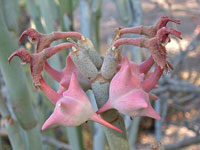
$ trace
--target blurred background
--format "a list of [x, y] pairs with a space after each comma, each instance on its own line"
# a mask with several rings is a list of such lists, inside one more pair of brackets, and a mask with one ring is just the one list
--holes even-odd
[[[169, 60], [174, 66], [174, 71], [165, 72], [159, 83], [160, 88], [153, 90], [153, 94], [154, 92], [160, 99], [152, 103], [156, 111], [160, 113], [162, 120], [158, 121], [145, 117], [136, 117], [132, 120], [124, 116], [126, 124], [129, 141], [131, 149], [146, 150], [152, 149], [152, 145], [160, 144], [156, 141], [160, 141], [166, 150], [196, 150], [200, 149], [200, 88], [200, 25], [200, 0], [93, 0], [0, 0], [0, 87], [1, 91], [0, 96], [0, 111], [1, 115], [0, 136], [0, 149], [5, 150], [10, 150], [12, 145], [13, 149], [20, 150], [30, 149], [31, 150], [62, 150], [66, 149], [77, 150], [98, 150], [109, 149], [104, 135], [100, 125], [94, 124], [90, 122], [79, 127], [55, 127], [41, 132], [40, 127], [53, 111], [53, 106], [41, 92], [33, 89], [32, 81], [28, 65], [21, 65], [19, 59], [14, 59], [10, 66], [7, 61], [10, 54], [21, 46], [33, 53], [35, 46], [30, 44], [26, 38], [20, 46], [18, 40], [21, 33], [26, 29], [31, 27], [42, 33], [50, 33], [54, 31], [77, 31], [90, 38], [97, 49], [103, 56], [114, 33], [114, 30], [118, 27], [130, 27], [144, 25], [154, 25], [160, 16], [168, 16], [172, 18], [182, 20], [180, 25], [169, 23], [168, 25], [182, 32], [183, 40], [178, 40], [172, 36], [171, 41], [167, 46]], [[131, 46], [125, 46], [123, 53], [139, 64], [149, 56], [148, 50], [138, 48]], [[50, 63], [60, 71], [64, 66], [67, 52], [65, 51], [50, 59]], [[45, 77], [50, 85], [56, 90], [58, 85], [45, 75]], [[129, 37], [140, 37], [137, 35], [129, 35]], [[53, 43], [57, 44], [66, 40]]]

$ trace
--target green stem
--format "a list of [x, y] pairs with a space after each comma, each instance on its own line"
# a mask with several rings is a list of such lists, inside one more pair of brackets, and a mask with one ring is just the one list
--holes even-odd
[[92, 20], [91, 18], [92, 29], [91, 36], [93, 38], [91, 38], [94, 44], [96, 50], [99, 50], [100, 49], [100, 45], [99, 30], [99, 24], [101, 16], [101, 10], [102, 0], [93, 0], [92, 2], [91, 11], [92, 12], [91, 15]]
[[3, 119], [4, 121], [5, 119], [5, 127], [7, 131], [8, 135], [11, 145], [14, 150], [23, 150], [27, 149], [25, 148], [25, 144], [23, 140], [22, 135], [20, 131], [21, 130], [17, 122], [13, 120], [9, 111], [5, 100], [2, 96], [0, 92], [0, 113]]
[[[57, 22], [55, 21], [58, 19], [57, 16], [57, 5], [56, 7], [55, 2], [47, 0], [38, 0], [39, 6], [41, 13], [41, 14], [44, 19], [45, 27], [44, 27], [46, 31], [46, 33], [49, 33], [55, 31], [56, 29]], [[61, 70], [61, 63], [59, 59], [58, 55], [56, 56], [50, 60], [50, 63], [53, 67], [58, 69]], [[57, 43], [52, 44], [54, 45]]]
[[[3, 76], [9, 93], [11, 102], [15, 113], [17, 118], [24, 129], [29, 129], [33, 127], [37, 124], [37, 120], [35, 114], [34, 116], [34, 111], [31, 104], [31, 100], [28, 98], [30, 97], [29, 92], [27, 89], [26, 78], [22, 68], [19, 62], [19, 60], [15, 60], [13, 61], [15, 62], [10, 65], [8, 63], [8, 58], [11, 53], [18, 48], [17, 41], [13, 40], [5, 24], [2, 12], [0, 14], [0, 46], [1, 44], [0, 51], [1, 52], [0, 59], [0, 65]], [[26, 113], [23, 112], [28, 112]]]
[[79, 127], [68, 127], [66, 128], [67, 132], [67, 135], [70, 147], [71, 150], [82, 150], [84, 149], [83, 145], [82, 130], [81, 126], [77, 126]]
[[[62, 31], [67, 31], [71, 30], [72, 32], [73, 28], [73, 23], [72, 25], [73, 19], [73, 1], [69, 0], [59, 0], [60, 5], [59, 8], [60, 13], [59, 18], [60, 16], [60, 22], [62, 29]], [[68, 23], [64, 21], [67, 21], [63, 18], [67, 17], [68, 18], [68, 22], [71, 22], [67, 25], [69, 26], [65, 25]]]
[[130, 10], [131, 10], [129, 2], [129, 0], [112, 0], [114, 1], [117, 8], [117, 10], [119, 14], [121, 21], [122, 21], [126, 24], [130, 23], [131, 21], [132, 23], [132, 15]]
[[26, 0], [27, 4], [27, 8], [30, 14], [31, 18], [31, 20], [32, 18], [34, 22], [38, 31], [44, 33], [44, 29], [41, 22], [41, 15], [39, 10], [37, 9], [39, 9], [36, 4], [35, 1], [36, 0]]
[[28, 149], [31, 150], [42, 150], [42, 142], [41, 137], [39, 141], [37, 138], [38, 137], [40, 137], [40, 132], [37, 131], [41, 131], [40, 130], [39, 126], [36, 126], [36, 127], [26, 131], [26, 133], [28, 141]]
[[[103, 131], [103, 126], [95, 122], [93, 124], [94, 135], [93, 136], [93, 150], [101, 150], [105, 149], [106, 140], [105, 135]], [[90, 100], [95, 111], [99, 110], [98, 109], [94, 95], [93, 91], [92, 90], [88, 90], [87, 93], [88, 96]]]
[[131, 125], [129, 133], [129, 140], [130, 150], [135, 150], [136, 149], [135, 145], [137, 140], [138, 135], [139, 125], [141, 117], [134, 117], [132, 122]]
[[102, 0], [91, 0], [93, 1], [87, 0], [81, 0], [80, 3], [80, 15], [81, 29], [81, 33], [85, 36], [91, 39], [94, 44], [96, 49], [98, 50], [99, 48], [99, 22], [101, 15], [101, 8]]
[[[21, 127], [26, 131], [28, 130], [32, 130], [37, 124], [37, 118], [35, 114], [34, 110], [32, 106], [32, 102], [30, 97], [31, 97], [27, 87], [26, 77], [22, 68], [19, 62], [19, 60], [15, 60], [13, 61], [15, 62], [10, 65], [8, 63], [8, 58], [11, 53], [18, 48], [17, 42], [11, 36], [11, 35], [8, 30], [4, 20], [1, 0], [0, 3], [0, 46], [1, 44], [0, 51], [1, 52], [0, 59], [0, 65], [1, 69], [8, 91], [13, 110]], [[37, 144], [41, 142], [41, 138], [39, 133], [40, 131], [38, 130], [34, 132], [38, 132], [37, 135], [38, 136], [34, 135], [32, 136], [37, 140]], [[34, 148], [35, 144], [30, 146]], [[42, 149], [42, 147], [41, 146], [38, 150]], [[29, 144], [33, 144], [31, 143], [29, 142]]]
[[16, 9], [14, 0], [1, 0], [2, 2], [2, 6], [1, 8], [3, 9], [5, 21], [8, 28], [8, 30], [13, 32], [18, 33], [18, 26]]

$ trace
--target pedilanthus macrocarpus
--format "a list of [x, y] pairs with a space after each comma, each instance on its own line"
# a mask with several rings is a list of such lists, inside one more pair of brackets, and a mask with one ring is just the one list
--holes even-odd
[[[153, 73], [154, 72], [150, 72], [150, 70], [154, 63], [154, 61], [151, 55], [148, 59], [139, 65], [133, 61], [129, 61], [131, 69], [135, 74], [142, 76], [144, 76], [144, 79], [146, 79], [150, 77]], [[155, 100], [159, 99], [158, 98], [156, 95], [149, 92], [148, 92], [150, 99]], [[122, 59], [122, 61], [118, 67], [120, 69], [124, 61], [128, 61], [128, 58], [125, 56], [123, 56]], [[158, 88], [160, 87], [156, 84], [154, 88]]]
[[[70, 82], [68, 90], [64, 92], [58, 93], [51, 89], [44, 80], [41, 74], [42, 69], [40, 69], [41, 67], [39, 69], [40, 73], [40, 78], [36, 78], [40, 81], [39, 87], [45, 94], [50, 100], [50, 101], [56, 105], [55, 108], [54, 112], [50, 117], [45, 123], [42, 128], [42, 130], [44, 130], [48, 127], [52, 125], [60, 125], [73, 126], [77, 126], [89, 120], [95, 121], [103, 125], [113, 129], [119, 132], [123, 131], [105, 121], [95, 113], [89, 100], [87, 96], [83, 90], [82, 90], [77, 78], [76, 75], [75, 70], [71, 75]], [[17, 50], [14, 54], [9, 57], [9, 63], [14, 56], [19, 56], [22, 61], [31, 64], [31, 66], [38, 66], [38, 64], [35, 64], [33, 60], [35, 55], [32, 55], [25, 50], [21, 49]], [[43, 66], [44, 64], [45, 59], [40, 59], [40, 63], [41, 61]], [[50, 55], [46, 49], [42, 53], [46, 53], [45, 52], [49, 54], [48, 56], [53, 56], [51, 55]], [[39, 55], [40, 53], [36, 53]], [[71, 73], [73, 70], [72, 68]], [[67, 69], [70, 70], [70, 68]]]
[[[106, 53], [106, 57], [101, 57], [95, 50], [91, 41], [77, 32], [56, 32], [49, 34], [42, 34], [33, 29], [29, 29], [23, 32], [19, 41], [21, 41], [26, 34], [31, 42], [37, 42], [36, 54], [31, 54], [24, 50], [17, 51], [10, 56], [9, 61], [10, 62], [13, 56], [19, 56], [23, 62], [30, 63], [31, 65], [31, 71], [34, 82], [56, 106], [53, 114], [44, 125], [43, 129], [54, 124], [71, 125], [79, 125], [85, 121], [90, 120], [96, 120], [93, 118], [91, 119], [91, 115], [96, 116], [91, 108], [90, 110], [90, 114], [79, 118], [73, 122], [74, 120], [68, 116], [69, 122], [65, 120], [56, 120], [59, 118], [64, 119], [67, 113], [74, 112], [67, 105], [75, 102], [73, 98], [69, 98], [66, 94], [81, 86], [70, 86], [73, 85], [77, 85], [83, 81], [88, 84], [88, 88], [92, 88], [95, 94], [102, 94], [97, 85], [110, 85], [109, 95], [110, 94], [109, 99], [105, 104], [102, 108], [99, 109], [98, 114], [109, 109], [114, 108], [124, 114], [131, 116], [148, 116], [157, 119], [161, 119], [159, 115], [155, 112], [150, 103], [149, 98], [153, 96], [149, 93], [151, 89], [157, 87], [157, 83], [163, 73], [164, 69], [172, 68], [171, 64], [166, 60], [167, 56], [167, 52], [164, 46], [170, 41], [169, 34], [172, 34], [181, 39], [181, 33], [165, 25], [170, 21], [180, 24], [180, 20], [171, 19], [167, 17], [161, 17], [155, 26], [127, 28], [119, 28], [117, 34]], [[67, 38], [69, 37], [73, 37], [77, 38], [77, 42], [69, 41], [71, 42], [69, 48], [72, 48], [72, 51], [66, 59], [66, 67], [61, 71], [57, 71], [48, 64], [46, 60], [63, 48], [59, 49], [60, 45], [54, 47], [50, 47], [51, 42], [63, 38]], [[130, 61], [125, 57], [121, 56], [122, 44], [134, 45], [147, 48], [151, 51], [151, 57], [145, 61], [140, 65]], [[50, 88], [41, 75], [44, 68], [47, 72], [54, 80], [58, 81], [60, 86], [58, 91], [56, 92]], [[150, 38], [121, 38], [121, 36], [128, 33], [134, 33], [148, 36]], [[84, 91], [79, 89], [79, 94], [74, 96], [78, 99], [84, 98], [84, 103], [88, 104], [88, 98], [85, 97]], [[153, 73], [148, 72], [155, 62], [156, 66]], [[81, 107], [79, 100], [76, 106], [74, 103], [74, 108], [81, 108], [82, 110], [86, 109]], [[77, 109], [77, 113], [81, 116], [81, 115]], [[154, 94], [153, 98], [157, 98]]]

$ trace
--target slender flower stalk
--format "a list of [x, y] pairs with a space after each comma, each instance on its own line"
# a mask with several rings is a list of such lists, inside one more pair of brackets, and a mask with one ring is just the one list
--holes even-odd
[[171, 68], [171, 66], [166, 60], [167, 56], [167, 52], [165, 48], [165, 45], [170, 42], [169, 34], [171, 34], [179, 38], [180, 39], [182, 39], [181, 34], [179, 31], [173, 29], [173, 28], [168, 27], [164, 27], [160, 29], [159, 29], [155, 37], [149, 39], [143, 38], [122, 38], [114, 42], [112, 49], [114, 49], [124, 44], [133, 45], [141, 47], [148, 48], [156, 64], [158, 64], [161, 68], [161, 69], [165, 68], [168, 69], [168, 67]]
[[37, 43], [36, 51], [37, 53], [42, 51], [43, 49], [48, 48], [53, 41], [69, 37], [77, 37], [75, 38], [80, 39], [82, 35], [80, 33], [76, 32], [55, 32], [48, 34], [43, 34], [31, 28], [30, 28], [26, 30], [21, 34], [21, 35], [19, 39], [20, 44], [21, 43], [24, 37], [24, 36], [28, 36], [29, 41], [34, 44], [36, 41]]
[[5, 127], [5, 128], [7, 131], [9, 139], [11, 143], [12, 148], [16, 150], [26, 150], [24, 141], [22, 137], [22, 130], [21, 130], [19, 125], [17, 121], [14, 120], [11, 116], [10, 110], [9, 112], [6, 102], [6, 101], [3, 97], [1, 93], [0, 94], [0, 113], [2, 117], [2, 122], [4, 123]]
[[63, 43], [56, 46], [44, 49], [44, 50], [39, 53], [34, 54], [30, 54], [27, 50], [21, 48], [14, 52], [9, 58], [8, 57], [9, 64], [14, 56], [17, 56], [23, 61], [21, 62], [26, 64], [26, 63], [30, 64], [31, 72], [34, 83], [34, 85], [37, 89], [40, 85], [40, 82], [39, 82], [41, 78], [41, 74], [44, 68], [45, 63], [47, 59], [54, 55], [56, 53], [64, 49], [68, 48], [72, 48], [73, 44], [71, 43]]
[[156, 24], [157, 25], [149, 26], [141, 26], [137, 27], [123, 28], [120, 29], [119, 34], [121, 36], [125, 34], [129, 34], [131, 33], [145, 35], [151, 38], [152, 37], [156, 36], [158, 30], [166, 26], [168, 22], [173, 22], [177, 24], [180, 24], [180, 20], [172, 19], [167, 16], [163, 16], [159, 18]]

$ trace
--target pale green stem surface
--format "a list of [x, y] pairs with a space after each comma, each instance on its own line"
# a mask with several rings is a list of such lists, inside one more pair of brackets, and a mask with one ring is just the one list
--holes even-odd
[[135, 145], [137, 140], [139, 128], [139, 125], [141, 117], [134, 117], [130, 127], [129, 134], [129, 140], [130, 150], [136, 150]]
[[[12, 52], [18, 48], [17, 41], [12, 38], [10, 33], [9, 32], [5, 23], [3, 14], [2, 9], [2, 1], [0, 1], [0, 46], [1, 44], [0, 51], [1, 52], [0, 59], [0, 65], [2, 73], [3, 76], [7, 87], [10, 98], [11, 104], [18, 121], [21, 126], [25, 131], [34, 129], [36, 126], [38, 122], [37, 123], [37, 118], [33, 109], [31, 102], [30, 94], [27, 87], [26, 77], [22, 68], [19, 62], [19, 60], [15, 59], [14, 58], [11, 65], [8, 64], [8, 58]], [[32, 136], [37, 140], [37, 144], [41, 142], [41, 138], [39, 132], [41, 131], [37, 130], [34, 132], [37, 132], [37, 136]], [[33, 148], [36, 146], [32, 145], [28, 145]], [[41, 146], [38, 150], [42, 149], [42, 147]], [[29, 142], [29, 144], [33, 144], [31, 143]]]
[[67, 135], [70, 147], [71, 150], [82, 150], [84, 149], [83, 144], [82, 131], [82, 127], [80, 126], [76, 127], [66, 127]]
[[[57, 30], [56, 28], [57, 24], [56, 20], [58, 19], [58, 10], [56, 5], [55, 2], [47, 0], [37, 0], [38, 2], [41, 13], [41, 15], [44, 21], [44, 28], [46, 32], [46, 33], [50, 33]], [[59, 69], [57, 70], [61, 70], [61, 63], [59, 59], [59, 56], [57, 55], [55, 56], [50, 59], [50, 63], [53, 67]], [[55, 42], [53, 45], [56, 44]]]
[[91, 38], [91, 16], [90, 1], [88, 0], [80, 0], [80, 19], [81, 29], [81, 33], [85, 36], [89, 38]]
[[93, 42], [96, 49], [97, 50], [101, 49], [100, 48], [100, 38], [99, 38], [100, 36], [99, 27], [101, 15], [101, 10], [102, 0], [94, 0], [92, 1], [91, 10], [91, 19], [92, 17], [91, 21], [92, 27], [91, 25], [92, 29], [91, 36], [93, 38], [91, 38]]
[[4, 14], [3, 12], [5, 20], [8, 30], [13, 32], [18, 33], [18, 24], [17, 20], [18, 21], [15, 4], [15, 0], [1, 0], [3, 5], [2, 5], [1, 9], [2, 7]]
[[5, 82], [9, 93], [11, 102], [15, 113], [17, 117], [17, 118], [24, 129], [29, 129], [35, 126], [37, 123], [36, 115], [34, 113], [31, 103], [29, 91], [27, 90], [26, 77], [22, 68], [21, 65], [17, 59], [13, 59], [13, 60], [10, 66], [8, 63], [8, 58], [12, 52], [16, 50], [18, 47], [16, 40], [13, 40], [5, 24], [2, 12], [0, 14], [0, 46], [1, 44], [0, 51], [1, 52], [0, 59], [0, 65]]
[[132, 17], [130, 5], [129, 1], [131, 0], [112, 0], [114, 1], [118, 12], [121, 20], [126, 24], [130, 24], [128, 23], [132, 22]]
[[35, 0], [26, 0], [27, 4], [27, 8], [29, 13], [31, 17], [31, 20], [32, 18], [34, 22], [38, 31], [44, 33], [44, 29], [41, 22], [41, 14], [39, 10], [37, 9], [39, 9], [35, 2]]
[[[59, 4], [60, 4], [59, 8], [59, 12], [60, 24], [63, 31], [66, 31], [73, 30], [73, 23], [72, 25], [73, 21], [73, 1], [69, 0], [59, 0]], [[68, 18], [68, 23], [67, 21], [66, 23], [67, 19], [64, 18]]]
[[[21, 130], [18, 124], [15, 120], [13, 120], [9, 111], [5, 100], [2, 96], [0, 92], [0, 113], [2, 117], [2, 118], [5, 122], [5, 127], [7, 131], [8, 135], [11, 145], [14, 150], [23, 150], [27, 149], [25, 148], [25, 144], [23, 140], [22, 135], [20, 131]], [[2, 144], [1, 147], [2, 149]]]
[[40, 127], [37, 125], [36, 127], [26, 131], [26, 135], [28, 140], [28, 149], [31, 150], [42, 150], [42, 142], [41, 137], [39, 140], [36, 138], [41, 136], [40, 132], [37, 131], [40, 131]]
[[[98, 123], [94, 122], [93, 123], [93, 128], [94, 132], [93, 139], [93, 150], [104, 150], [105, 148], [106, 140], [105, 135], [103, 131], [103, 126]], [[87, 94], [91, 102], [95, 112], [96, 111], [98, 110], [98, 109], [94, 95], [94, 94], [92, 90], [88, 90], [87, 93]]]
[[87, 0], [80, 0], [80, 17], [81, 29], [81, 33], [85, 36], [91, 39], [94, 44], [95, 47], [98, 51], [99, 49], [99, 41], [100, 43], [99, 34], [99, 21], [101, 17], [101, 8], [102, 0], [91, 0], [93, 1]]

